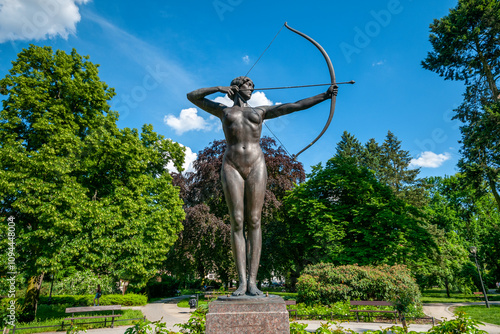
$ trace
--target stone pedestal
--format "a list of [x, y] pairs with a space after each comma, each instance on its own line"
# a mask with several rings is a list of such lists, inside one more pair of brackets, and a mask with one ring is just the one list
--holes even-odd
[[206, 334], [271, 334], [275, 333], [286, 334], [290, 334], [289, 325], [289, 315], [284, 301], [280, 296], [271, 295], [268, 297], [251, 297], [247, 296], [235, 297], [221, 297], [209, 304], [209, 311], [206, 317]]

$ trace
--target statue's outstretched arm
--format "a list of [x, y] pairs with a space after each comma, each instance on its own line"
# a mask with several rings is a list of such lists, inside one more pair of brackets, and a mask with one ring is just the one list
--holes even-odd
[[324, 93], [319, 94], [312, 97], [306, 98], [293, 103], [289, 103], [278, 105], [261, 107], [265, 110], [265, 119], [270, 119], [302, 110], [307, 109], [319, 103], [329, 99], [334, 95], [336, 96], [339, 88], [335, 85], [331, 85], [328, 90]]

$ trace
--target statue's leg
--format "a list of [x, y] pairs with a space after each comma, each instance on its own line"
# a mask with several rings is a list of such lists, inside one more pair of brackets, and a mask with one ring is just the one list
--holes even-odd
[[249, 267], [247, 292], [251, 295], [261, 295], [263, 294], [257, 287], [256, 283], [261, 254], [262, 244], [261, 215], [264, 202], [267, 178], [267, 171], [263, 155], [257, 162], [245, 182], [245, 220], [247, 223], [247, 252]]
[[239, 286], [237, 290], [233, 292], [233, 295], [237, 296], [245, 294], [247, 289], [246, 270], [246, 255], [244, 229], [244, 181], [238, 171], [228, 164], [223, 163], [223, 166], [221, 176], [223, 188], [229, 212], [231, 223], [231, 242], [233, 254], [239, 278]]

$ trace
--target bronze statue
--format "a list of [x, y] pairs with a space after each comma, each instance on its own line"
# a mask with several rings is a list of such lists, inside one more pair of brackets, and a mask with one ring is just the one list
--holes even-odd
[[[250, 295], [257, 296], [264, 294], [257, 288], [256, 281], [262, 247], [261, 224], [261, 213], [264, 201], [267, 177], [267, 172], [263, 153], [260, 146], [260, 139], [263, 121], [309, 108], [332, 97], [337, 95], [337, 86], [332, 84], [326, 92], [292, 103], [269, 106], [250, 107], [247, 103], [254, 91], [254, 85], [251, 79], [246, 76], [242, 76], [234, 79], [229, 87], [219, 86], [199, 89], [187, 94], [188, 99], [198, 107], [217, 117], [221, 120], [227, 146], [223, 159], [221, 175], [223, 188], [230, 215], [231, 225], [231, 242], [239, 279], [239, 286], [232, 296]], [[234, 105], [230, 107], [207, 99], [206, 96], [216, 93], [225, 93], [234, 101]]]

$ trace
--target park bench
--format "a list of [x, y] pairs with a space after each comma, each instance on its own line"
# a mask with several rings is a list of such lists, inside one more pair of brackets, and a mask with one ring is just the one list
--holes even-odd
[[472, 294], [476, 295], [474, 296], [482, 300], [484, 299], [484, 295], [483, 292], [475, 292]]
[[204, 298], [208, 300], [213, 298], [217, 298], [218, 296], [218, 295], [217, 291], [206, 291], [204, 294]]
[[[104, 318], [104, 322], [106, 327], [106, 319], [111, 317], [111, 328], [113, 328], [115, 318], [123, 315], [119, 314], [114, 314], [114, 311], [118, 311], [121, 310], [121, 305], [107, 305], [103, 306], [79, 307], [74, 307], [66, 308], [65, 313], [70, 313], [73, 315], [69, 318], [65, 318], [64, 320], [71, 320], [72, 325], [76, 319], [91, 319]], [[74, 313], [92, 312], [96, 312], [99, 311], [112, 311], [112, 315], [99, 315], [93, 316], [75, 317]]]
[[393, 306], [394, 304], [390, 302], [386, 301], [350, 301], [351, 306], [355, 306], [357, 308], [355, 309], [351, 309], [350, 312], [355, 312], [356, 314], [357, 322], [359, 322], [359, 314], [360, 312], [367, 313], [393, 313], [394, 315], [395, 322], [397, 325], [397, 318], [401, 318], [400, 317], [399, 311], [395, 310], [373, 310], [357, 309], [358, 306]]
[[[285, 302], [286, 306], [291, 305], [296, 305], [296, 301], [294, 300], [286, 300]], [[295, 314], [295, 319], [297, 319], [297, 309], [288, 309], [289, 314], [291, 314], [293, 311]]]

